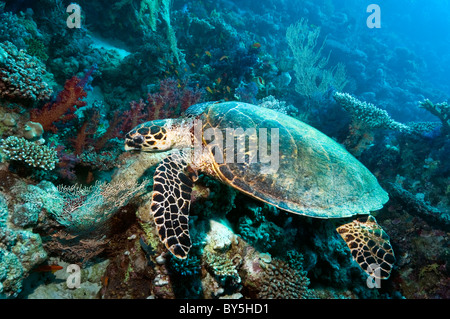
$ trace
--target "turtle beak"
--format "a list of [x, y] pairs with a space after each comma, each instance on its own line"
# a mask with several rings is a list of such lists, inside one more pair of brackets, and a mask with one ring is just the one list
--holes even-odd
[[142, 149], [142, 145], [138, 144], [136, 144], [134, 140], [130, 139], [126, 139], [125, 141], [125, 145], [124, 147], [125, 151], [140, 150]]
[[130, 133], [128, 133], [125, 137], [125, 151], [137, 150], [141, 150], [142, 148], [142, 143], [143, 145], [145, 139], [144, 138], [142, 135], [138, 134], [130, 135]]
[[125, 151], [129, 151], [136, 150], [138, 149], [135, 147], [130, 146], [127, 144], [126, 143], [124, 147]]

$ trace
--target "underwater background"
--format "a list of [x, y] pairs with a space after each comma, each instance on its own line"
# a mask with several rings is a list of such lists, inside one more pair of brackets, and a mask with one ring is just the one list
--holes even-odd
[[[450, 36], [449, 3], [445, 1], [381, 1], [223, 0], [186, 1], [174, 0], [64, 1], [60, 0], [0, 1], [0, 298], [369, 298], [450, 299], [450, 105]], [[367, 284], [367, 276], [358, 266], [329, 220], [315, 219], [288, 213], [253, 199], [205, 175], [201, 175], [194, 190], [189, 223], [193, 246], [186, 260], [174, 259], [160, 242], [149, 212], [154, 169], [160, 158], [124, 151], [124, 135], [138, 124], [155, 119], [178, 118], [192, 104], [218, 100], [247, 102], [282, 112], [311, 125], [340, 143], [372, 172], [391, 198], [380, 211], [373, 213], [389, 237], [397, 259], [390, 277], [376, 289]]]

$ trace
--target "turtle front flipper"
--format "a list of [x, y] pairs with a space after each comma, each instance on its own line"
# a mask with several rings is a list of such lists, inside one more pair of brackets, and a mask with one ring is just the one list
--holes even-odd
[[186, 258], [191, 247], [191, 243], [188, 224], [193, 180], [188, 171], [189, 165], [183, 158], [182, 153], [177, 152], [170, 155], [161, 162], [156, 169], [154, 177], [153, 191], [151, 209], [157, 228], [160, 239], [174, 256], [182, 259]]
[[364, 271], [370, 275], [380, 279], [385, 279], [389, 278], [395, 259], [393, 250], [389, 240], [389, 237], [377, 223], [374, 217], [370, 215], [361, 216], [348, 223], [343, 223], [336, 229], [347, 244], [351, 251], [352, 256]]

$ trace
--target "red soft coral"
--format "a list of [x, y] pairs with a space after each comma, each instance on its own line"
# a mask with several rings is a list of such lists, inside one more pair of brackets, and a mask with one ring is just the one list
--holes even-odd
[[187, 83], [180, 82], [171, 78], [160, 81], [160, 88], [159, 92], [149, 93], [147, 97], [148, 107], [148, 120], [162, 119], [169, 118], [174, 118], [180, 116], [188, 107], [201, 101], [203, 92], [200, 90], [189, 87]]
[[63, 90], [59, 93], [55, 102], [45, 104], [43, 108], [39, 110], [37, 109], [32, 110], [30, 116], [31, 121], [40, 123], [46, 131], [50, 130], [56, 133], [57, 127], [53, 124], [56, 122], [67, 122], [76, 117], [74, 113], [78, 107], [82, 107], [86, 105], [86, 102], [82, 101], [87, 95], [82, 86], [78, 86], [81, 80], [75, 76], [66, 81], [66, 82]]

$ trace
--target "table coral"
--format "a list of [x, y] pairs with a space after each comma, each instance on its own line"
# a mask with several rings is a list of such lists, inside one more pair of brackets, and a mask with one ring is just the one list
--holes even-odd
[[408, 126], [393, 120], [386, 111], [381, 109], [370, 103], [363, 102], [359, 100], [347, 93], [336, 92], [333, 96], [336, 101], [347, 111], [351, 114], [353, 123], [357, 126], [360, 126], [369, 129], [390, 129], [401, 132], [409, 130]]
[[13, 99], [23, 99], [36, 101], [48, 99], [53, 91], [47, 83], [53, 77], [46, 71], [45, 66], [40, 60], [27, 54], [25, 50], [19, 50], [15, 45], [7, 41], [0, 44], [0, 96], [4, 98]]
[[44, 145], [40, 145], [26, 140], [25, 138], [10, 136], [2, 141], [0, 145], [0, 149], [10, 160], [14, 160], [24, 162], [30, 166], [46, 170], [50, 170], [54, 169], [56, 164], [58, 161], [57, 153], [55, 149]]

